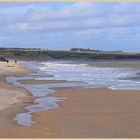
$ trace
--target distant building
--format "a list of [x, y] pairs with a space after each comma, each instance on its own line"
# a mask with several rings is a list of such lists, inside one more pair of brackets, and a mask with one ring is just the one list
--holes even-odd
[[71, 48], [70, 52], [71, 51], [78, 52], [99, 52], [101, 50], [93, 50], [89, 48], [88, 49], [80, 48]]
[[71, 51], [81, 52], [88, 51], [92, 51], [88, 48], [89, 49], [79, 48], [71, 48]]

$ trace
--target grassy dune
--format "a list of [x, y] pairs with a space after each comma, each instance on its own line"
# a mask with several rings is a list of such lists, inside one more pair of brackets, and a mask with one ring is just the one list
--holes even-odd
[[35, 60], [44, 59], [74, 59], [78, 58], [83, 59], [140, 59], [140, 53], [128, 52], [106, 51], [92, 52], [85, 52], [67, 51], [49, 50], [44, 50], [34, 49], [30, 50], [24, 49], [19, 50], [13, 49], [8, 49], [4, 50], [1, 50], [0, 52], [0, 56], [7, 58], [27, 59], [37, 59]]

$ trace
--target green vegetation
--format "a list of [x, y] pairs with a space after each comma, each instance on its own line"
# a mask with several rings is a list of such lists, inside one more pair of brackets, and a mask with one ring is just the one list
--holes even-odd
[[1, 48], [0, 51], [0, 57], [10, 58], [27, 59], [39, 60], [40, 59], [140, 59], [140, 53], [129, 52], [115, 51], [107, 51], [91, 50], [89, 49], [85, 50], [83, 49], [79, 51], [75, 49], [76, 50], [72, 49], [69, 51], [61, 51], [55, 50], [39, 49], [34, 48], [32, 49], [14, 48], [13, 49], [7, 48]]

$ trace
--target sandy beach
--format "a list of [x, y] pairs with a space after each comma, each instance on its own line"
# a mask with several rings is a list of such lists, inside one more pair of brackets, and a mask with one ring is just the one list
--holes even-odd
[[[14, 61], [10, 61], [8, 64], [5, 62], [0, 62], [0, 113], [0, 131], [7, 130], [8, 128], [8, 130], [12, 127], [16, 126], [16, 122], [14, 119], [16, 114], [19, 112], [23, 111], [25, 106], [30, 102], [32, 102], [33, 97], [30, 94], [27, 90], [20, 87], [17, 87], [13, 85], [6, 82], [5, 79], [6, 76], [14, 75], [18, 75], [30, 73], [32, 71], [25, 67], [24, 62], [19, 62], [15, 66]], [[0, 137], [2, 137], [2, 135], [0, 132]]]
[[12, 84], [6, 83], [5, 78], [7, 76], [13, 75], [17, 75], [26, 74], [31, 72], [31, 70], [28, 70], [25, 66], [23, 62], [19, 62], [18, 64], [14, 64], [14, 61], [13, 63], [12, 61], [7, 64], [6, 62], [0, 62], [0, 110], [2, 110], [6, 108], [10, 105], [21, 101], [20, 100], [19, 98], [27, 96], [26, 95], [27, 90], [26, 90], [22, 88], [13, 86]]
[[119, 138], [140, 137], [140, 113], [139, 109], [140, 103], [140, 98], [139, 91], [113, 91], [109, 89], [65, 89], [67, 90], [62, 90], [55, 94], [58, 97], [68, 97], [68, 100], [60, 103], [60, 110], [51, 110], [47, 112], [36, 113], [36, 118], [42, 118], [42, 123], [45, 123], [44, 119], [46, 118], [47, 124], [53, 124], [53, 127], [55, 134], [53, 137], [82, 138], [109, 138], [107, 137], [114, 138]]
[[132, 138], [136, 138], [140, 137], [140, 110], [139, 112], [140, 98], [139, 91], [113, 91], [109, 89], [63, 89], [51, 96], [68, 97], [68, 100], [60, 103], [60, 108], [55, 110], [51, 110], [38, 112], [33, 114], [33, 120], [37, 122], [33, 126], [29, 127], [15, 126], [9, 129], [0, 129], [0, 133], [1, 137], [11, 137], [36, 138], [34, 137], [43, 138], [49, 137], [56, 138]]
[[[7, 64], [2, 62], [1, 65], [0, 98], [0, 136], [2, 138], [136, 138], [140, 137], [140, 112], [139, 108], [140, 104], [140, 97], [139, 90], [118, 90], [104, 89], [89, 88], [85, 89], [81, 88], [73, 88], [69, 89], [59, 88], [57, 93], [51, 94], [48, 96], [59, 97], [64, 97], [68, 98], [67, 100], [59, 103], [59, 108], [57, 109], [50, 110], [33, 113], [33, 120], [35, 123], [31, 126], [19, 126], [14, 119], [17, 113], [25, 111], [24, 107], [31, 103], [34, 97], [30, 95], [29, 91], [25, 90], [24, 88], [18, 87], [13, 86], [12, 84], [6, 83], [4, 79], [6, 75], [15, 75], [26, 74], [30, 72], [24, 65], [24, 63], [22, 62], [13, 67], [7, 67]], [[42, 80], [40, 84], [49, 83], [66, 82], [61, 80]], [[37, 84], [40, 82], [38, 80], [34, 80], [24, 81], [21, 82], [28, 84]]]

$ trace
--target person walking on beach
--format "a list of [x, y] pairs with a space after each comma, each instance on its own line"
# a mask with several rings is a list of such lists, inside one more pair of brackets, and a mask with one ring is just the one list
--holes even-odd
[[7, 63], [9, 63], [9, 60], [6, 60]]
[[17, 60], [15, 60], [15, 64], [17, 64]]

